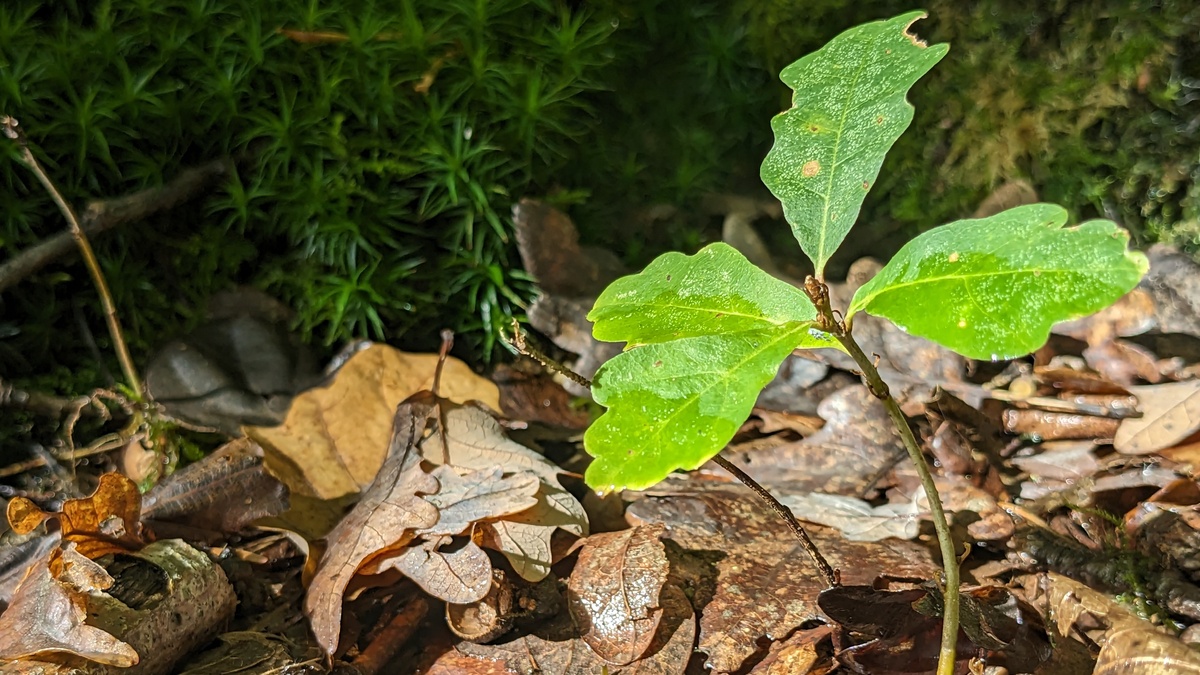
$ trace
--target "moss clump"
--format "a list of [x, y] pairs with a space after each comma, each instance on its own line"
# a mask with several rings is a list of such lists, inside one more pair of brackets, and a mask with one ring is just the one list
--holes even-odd
[[[605, 40], [614, 31], [611, 21], [565, 1], [405, 0], [394, 3], [225, 0], [117, 0], [94, 2], [18, 0], [0, 5], [0, 111], [18, 118], [69, 201], [117, 196], [173, 178], [182, 168], [224, 156], [240, 159], [238, 174], [207, 199], [102, 236], [96, 244], [135, 350], [144, 353], [189, 322], [210, 294], [238, 282], [258, 285], [297, 308], [299, 329], [325, 345], [351, 337], [405, 336], [411, 344], [431, 340], [443, 326], [464, 332], [478, 354], [489, 354], [492, 331], [532, 293], [510, 246], [508, 208], [516, 195], [553, 189], [559, 168], [597, 123], [585, 95], [600, 88], [595, 73], [613, 57]], [[9, 377], [92, 360], [82, 346], [73, 313], [101, 326], [83, 269], [57, 265], [2, 296], [0, 371]], [[0, 254], [4, 258], [63, 228], [62, 218], [29, 173], [9, 154], [0, 157]], [[77, 391], [104, 382], [70, 382]]]
[[[953, 45], [950, 57], [909, 95], [917, 111], [914, 123], [892, 151], [881, 172], [881, 182], [863, 213], [863, 222], [909, 236], [917, 230], [970, 214], [978, 202], [1005, 180], [1030, 179], [1044, 200], [1067, 205], [1079, 219], [1098, 216], [1115, 219], [1144, 239], [1161, 239], [1200, 250], [1200, 59], [1200, 6], [1185, 0], [984, 1], [969, 3], [933, 0], [927, 5], [930, 17], [915, 28], [920, 35]], [[751, 35], [757, 51], [775, 68], [810, 50], [844, 27], [911, 8], [903, 2], [855, 3], [840, 0], [747, 2]]]

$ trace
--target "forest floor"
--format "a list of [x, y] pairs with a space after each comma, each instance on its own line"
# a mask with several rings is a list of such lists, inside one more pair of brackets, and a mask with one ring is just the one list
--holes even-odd
[[[146, 377], [158, 407], [127, 411], [227, 435], [228, 444], [139, 493], [161, 468], [161, 427], [97, 452], [85, 466], [51, 455], [5, 474], [40, 471], [39, 486], [13, 492], [0, 559], [0, 668], [5, 672], [270, 673], [750, 673], [775, 675], [934, 672], [941, 626], [940, 562], [921, 486], [884, 409], [861, 383], [848, 356], [831, 350], [797, 352], [788, 359], [722, 457], [755, 478], [800, 519], [841, 582], [829, 588], [782, 520], [725, 470], [711, 463], [646, 491], [597, 495], [580, 480], [589, 459], [580, 440], [595, 411], [582, 387], [526, 358], [481, 375], [453, 356], [405, 353], [383, 344], [354, 344], [323, 370], [290, 353], [260, 298], [235, 302], [197, 334], [163, 350]], [[1200, 483], [1200, 270], [1189, 256], [1155, 246], [1144, 282], [1109, 310], [1056, 327], [1049, 344], [1026, 358], [997, 363], [972, 361], [864, 314], [854, 326], [937, 468], [936, 482], [963, 551], [964, 591], [958, 673], [1200, 673]], [[528, 313], [536, 335], [511, 335], [522, 351], [568, 360], [586, 378], [621, 347], [594, 341], [585, 317], [598, 290], [621, 271], [613, 256], [582, 248], [567, 216], [535, 202], [521, 202], [514, 217], [523, 261], [544, 292]], [[726, 220], [726, 239], [761, 266], [772, 262], [744, 216]], [[179, 394], [177, 381], [214, 360], [242, 369]], [[848, 299], [880, 266], [863, 258], [831, 293]], [[254, 384], [280, 375], [307, 387], [293, 398]], [[102, 403], [88, 399], [71, 410], [84, 416]]]

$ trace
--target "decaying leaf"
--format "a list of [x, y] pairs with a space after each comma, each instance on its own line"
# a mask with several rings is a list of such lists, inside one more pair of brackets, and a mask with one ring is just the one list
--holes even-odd
[[89, 594], [110, 587], [113, 580], [103, 568], [78, 552], [74, 547], [53, 550], [48, 557], [31, 566], [15, 594], [9, 607], [0, 617], [0, 662], [63, 652], [79, 656], [98, 663], [127, 668], [138, 663], [139, 657], [132, 647], [103, 630], [86, 624]]
[[668, 563], [663, 544], [659, 539], [664, 529], [660, 523], [616, 532], [593, 535], [583, 542], [575, 568], [568, 582], [568, 608], [585, 641], [600, 658], [613, 665], [622, 666], [639, 659], [650, 645], [662, 618], [660, 595], [668, 574]]
[[441, 544], [449, 542], [449, 537], [423, 541], [420, 546], [410, 546], [403, 549], [398, 555], [377, 559], [371, 563], [367, 571], [376, 573], [394, 569], [404, 574], [433, 596], [451, 603], [464, 604], [480, 601], [487, 593], [492, 584], [492, 568], [486, 553], [470, 540], [455, 550], [441, 550]]
[[449, 465], [460, 471], [489, 470], [499, 466], [510, 472], [529, 472], [541, 479], [536, 494], [537, 503], [527, 510], [484, 524], [484, 543], [504, 554], [522, 577], [530, 581], [537, 581], [546, 576], [552, 563], [550, 541], [555, 529], [560, 528], [577, 536], [585, 536], [587, 532], [587, 517], [581, 504], [558, 483], [559, 468], [539, 454], [507, 438], [494, 418], [483, 410], [469, 406], [452, 406], [443, 404], [444, 433], [431, 433], [420, 446], [423, 457], [429, 462]]
[[[277, 427], [245, 427], [244, 432], [264, 448], [268, 468], [285, 483], [294, 494], [332, 499], [359, 492], [372, 482], [386, 456], [394, 412], [400, 403], [415, 393], [430, 388], [439, 358], [437, 354], [406, 354], [385, 345], [373, 345], [351, 357], [328, 386], [311, 389], [296, 397], [284, 423]], [[441, 377], [440, 396], [456, 402], [476, 400], [496, 410], [500, 409], [497, 387], [489, 381], [474, 374], [465, 363], [448, 357]]]
[[835, 528], [849, 541], [877, 541], [890, 537], [901, 539], [914, 539], [919, 532], [919, 517], [921, 510], [915, 501], [900, 503], [890, 503], [874, 506], [858, 498], [813, 492], [786, 495], [780, 499], [799, 519]]
[[237, 532], [257, 519], [279, 514], [287, 510], [289, 505], [287, 488], [263, 467], [262, 449], [247, 438], [239, 438], [166, 478], [143, 497], [143, 512], [146, 519], [184, 522], [192, 527], [227, 533]]
[[[582, 536], [588, 527], [582, 506], [556, 482], [559, 469], [542, 456], [506, 438], [492, 415], [476, 406], [461, 406], [422, 391], [397, 408], [385, 464], [358, 504], [332, 531], [304, 606], [320, 644], [331, 654], [336, 651], [343, 595], [351, 579], [357, 575], [372, 575], [394, 570], [409, 577], [430, 594], [450, 603], [465, 604], [481, 600], [491, 588], [493, 567], [477, 541], [505, 553], [522, 576], [535, 581], [544, 578], [554, 560], [549, 540], [557, 527]], [[479, 533], [478, 539], [456, 539], [454, 535]]]
[[1152, 624], [1138, 617], [1106, 595], [1068, 577], [1050, 572], [1046, 577], [1049, 604], [1060, 634], [1069, 636], [1075, 630], [1086, 631], [1091, 639], [1101, 645], [1095, 671], [1106, 675], [1129, 674], [1137, 675], [1182, 674], [1200, 673], [1200, 654], [1183, 643], [1179, 639], [1166, 634], [1163, 628]]
[[397, 549], [411, 540], [416, 529], [434, 527], [438, 519], [437, 508], [419, 495], [436, 493], [438, 486], [437, 480], [423, 470], [415, 453], [408, 452], [423, 435], [433, 404], [427, 398], [400, 405], [395, 414], [395, 432], [389, 448], [388, 459], [358, 504], [328, 536], [328, 546], [306, 595], [304, 609], [319, 643], [331, 654], [336, 651], [340, 629], [343, 595], [348, 584], [368, 558], [384, 551]]
[[439, 517], [434, 527], [418, 529], [418, 535], [460, 535], [476, 522], [511, 515], [528, 509], [539, 503], [535, 495], [539, 489], [539, 477], [530, 472], [522, 472], [506, 476], [500, 467], [469, 472], [461, 476], [450, 465], [440, 465], [431, 472], [439, 485], [437, 492], [424, 498], [438, 508]]
[[1120, 453], [1138, 455], [1147, 454], [1171, 447], [1195, 433], [1200, 427], [1200, 380], [1131, 388], [1138, 400], [1143, 416], [1139, 418], [1127, 418], [1122, 420], [1114, 439], [1114, 446]]
[[[631, 505], [626, 517], [634, 524], [663, 523], [667, 529], [669, 539], [702, 561], [710, 577], [694, 599], [702, 607], [698, 648], [709, 655], [708, 664], [717, 673], [739, 672], [748, 657], [771, 640], [782, 639], [806, 621], [818, 617], [815, 599], [824, 585], [797, 540], [782, 532], [777, 516], [753, 499], [749, 492], [732, 486], [701, 491], [694, 479], [681, 484], [675, 494], [647, 496]], [[840, 570], [844, 584], [871, 584], [881, 575], [915, 578], [932, 578], [939, 572], [926, 548], [911, 542], [892, 539], [881, 542], [848, 542], [832, 531], [816, 526], [808, 532], [832, 566]]]
[[63, 542], [76, 544], [79, 554], [94, 559], [109, 553], [125, 552], [139, 549], [144, 543], [141, 537], [141, 495], [136, 485], [122, 474], [108, 473], [101, 476], [97, 488], [90, 497], [65, 501], [59, 514], [44, 512], [32, 502], [22, 497], [14, 497], [9, 503], [7, 509], [8, 520], [14, 531], [21, 533], [31, 532], [48, 518], [56, 518], [59, 522]]
[[425, 672], [429, 675], [457, 675], [461, 673], [492, 673], [490, 664], [501, 663], [510, 672], [549, 675], [595, 675], [606, 672], [628, 675], [683, 675], [693, 651], [696, 638], [696, 621], [691, 603], [681, 587], [675, 584], [663, 586], [661, 596], [662, 618], [650, 644], [641, 658], [618, 670], [597, 656], [581, 637], [570, 616], [563, 612], [554, 620], [537, 625], [528, 635], [493, 645], [462, 643], [437, 659]]
[[904, 450], [883, 405], [860, 384], [841, 389], [821, 402], [818, 411], [826, 425], [814, 434], [799, 441], [774, 448], [767, 452], [743, 453], [727, 453], [726, 457], [761, 482], [768, 485], [788, 484], [789, 489], [799, 492], [820, 491], [833, 494], [859, 495], [875, 483], [881, 475], [903, 457]]

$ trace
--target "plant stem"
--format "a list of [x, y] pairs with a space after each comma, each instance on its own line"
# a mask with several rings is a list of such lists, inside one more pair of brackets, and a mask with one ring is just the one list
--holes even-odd
[[584, 389], [590, 390], [593, 384], [590, 380], [561, 363], [551, 358], [530, 341], [521, 327], [518, 320], [513, 319], [512, 338], [506, 340], [519, 354], [529, 357], [551, 371], [559, 373]]
[[767, 490], [754, 479], [727, 459], [718, 454], [712, 460], [730, 473], [741, 482], [748, 487], [785, 521], [800, 541], [802, 545], [819, 570], [828, 587], [837, 587], [841, 585], [838, 572], [834, 570], [818, 549], [805, 530], [795, 517], [791, 510], [780, 502]]
[[811, 276], [806, 279], [804, 289], [818, 310], [818, 326], [839, 341], [860, 368], [864, 383], [873, 395], [882, 402], [889, 415], [916, 470], [926, 495], [942, 558], [945, 580], [943, 627], [937, 671], [937, 675], [954, 675], [959, 622], [959, 594], [960, 578], [957, 551], [930, 468], [908, 422], [895, 398], [891, 396], [888, 385], [884, 382], [871, 358], [866, 355], [843, 321], [836, 316], [830, 306], [828, 288], [823, 282]]
[[137, 399], [144, 398], [143, 387], [135, 368], [122, 332], [114, 303], [100, 265], [73, 209], [64, 199], [29, 148], [24, 134], [14, 118], [0, 115], [0, 123], [6, 136], [18, 144], [24, 161], [48, 192], [68, 221], [70, 231], [79, 249], [99, 294], [109, 332], [122, 370], [130, 388]]

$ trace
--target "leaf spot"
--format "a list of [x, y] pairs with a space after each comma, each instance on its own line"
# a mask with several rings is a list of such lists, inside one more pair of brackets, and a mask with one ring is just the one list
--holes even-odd
[[820, 129], [819, 125], [814, 124], [810, 124], [808, 128], [809, 131], [813, 133], [817, 133]]
[[870, 185], [868, 181], [863, 181], [862, 186], [863, 190], [869, 190]]
[[960, 328], [965, 328], [967, 325], [967, 321], [964, 319], [960, 319], [956, 325]]
[[655, 367], [661, 367], [663, 363], [662, 360], [656, 360], [653, 365]]
[[948, 260], [952, 263], [957, 262], [960, 258], [960, 254], [957, 252], [953, 252], [949, 255]]
[[803, 165], [802, 170], [802, 175], [807, 178], [816, 176], [820, 171], [821, 167], [819, 162], [815, 160], [810, 160]]
[[875, 122], [877, 125], [881, 125], [884, 121], [884, 116], [880, 115], [876, 117]]
[[666, 281], [668, 281], [668, 282], [672, 280], [672, 275], [668, 274], [666, 276]]

